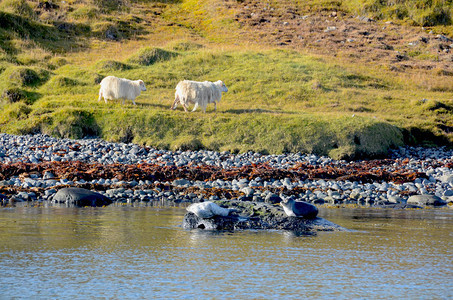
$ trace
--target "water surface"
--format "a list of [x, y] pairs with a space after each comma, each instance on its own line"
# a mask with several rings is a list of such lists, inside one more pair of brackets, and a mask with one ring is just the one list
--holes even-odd
[[187, 231], [180, 226], [185, 212], [183, 208], [157, 207], [111, 207], [104, 208], [45, 208], [21, 207], [0, 209], [0, 299], [18, 298], [29, 299], [69, 298], [74, 299], [100, 298], [195, 299], [299, 299], [303, 298], [360, 299], [452, 299], [453, 295], [451, 284], [453, 276], [453, 210], [321, 209], [320, 216], [355, 231], [347, 232], [322, 232], [311, 236], [284, 231], [211, 232], [200, 230]]

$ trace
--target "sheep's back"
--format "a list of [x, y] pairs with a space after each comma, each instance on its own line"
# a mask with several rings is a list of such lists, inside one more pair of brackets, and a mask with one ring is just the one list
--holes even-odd
[[118, 97], [121, 98], [125, 98], [129, 100], [134, 100], [141, 92], [140, 87], [138, 82], [125, 79], [121, 79], [119, 80], [118, 91]]
[[185, 80], [180, 82], [179, 82], [176, 88], [176, 91], [179, 95], [182, 101], [189, 102], [196, 102], [198, 98], [201, 98], [203, 94], [203, 87], [200, 82]]
[[120, 86], [120, 82], [119, 78], [112, 76], [108, 76], [103, 79], [100, 84], [101, 88], [104, 98], [111, 100], [112, 99], [118, 99], [119, 97]]

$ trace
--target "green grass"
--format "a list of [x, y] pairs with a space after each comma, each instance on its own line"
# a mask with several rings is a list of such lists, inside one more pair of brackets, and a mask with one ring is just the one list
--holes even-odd
[[[404, 141], [403, 134], [415, 125], [421, 128], [432, 122], [447, 122], [452, 119], [451, 103], [448, 99], [452, 93], [426, 92], [415, 85], [407, 86], [392, 78], [390, 74], [365, 74], [345, 68], [318, 58], [287, 50], [247, 51], [229, 51], [201, 48], [195, 51], [169, 52], [161, 49], [162, 53], [175, 54], [150, 64], [134, 63], [129, 59], [125, 62], [108, 62], [101, 60], [92, 67], [79, 67], [69, 64], [53, 70], [49, 79], [28, 89], [42, 95], [39, 99], [25, 108], [21, 105], [6, 111], [1, 123], [4, 131], [18, 133], [38, 131], [61, 137], [78, 138], [89, 135], [97, 135], [108, 140], [139, 143], [172, 150], [205, 148], [219, 151], [228, 150], [235, 152], [256, 151], [265, 153], [306, 152], [328, 155], [338, 158], [346, 158], [383, 155], [390, 147], [402, 145]], [[210, 106], [207, 113], [185, 113], [181, 110], [169, 111], [178, 80], [189, 78], [202, 81], [222, 79], [229, 86], [229, 92], [224, 94], [215, 114]], [[99, 87], [96, 83], [107, 73], [122, 77], [145, 80], [148, 90], [137, 98], [138, 107], [127, 104], [123, 106], [117, 101], [106, 103], [96, 101]], [[412, 93], [424, 93], [425, 97], [440, 100], [414, 103]], [[4, 76], [17, 68], [12, 66], [3, 71]], [[145, 52], [140, 49], [130, 57], [135, 57]]]
[[449, 0], [402, 0], [398, 1], [392, 0], [344, 0], [340, 1], [336, 0], [313, 0], [309, 1], [300, 1], [298, 6], [312, 11], [323, 10], [333, 10], [342, 11], [364, 15], [371, 17], [377, 20], [392, 20], [405, 22], [412, 25], [425, 26], [452, 25], [453, 17], [453, 1]]
[[[63, 33], [43, 21], [23, 18], [11, 12], [0, 12], [0, 20], [6, 20], [7, 27], [0, 29], [0, 35], [8, 38], [0, 41], [0, 131], [18, 134], [41, 132], [60, 137], [78, 138], [95, 135], [110, 141], [131, 142], [175, 150], [206, 148], [219, 151], [228, 150], [234, 152], [256, 151], [264, 153], [302, 152], [326, 155], [336, 158], [372, 157], [385, 154], [388, 149], [406, 143], [432, 145], [453, 145], [453, 90], [451, 74], [442, 70], [433, 70], [422, 73], [397, 73], [382, 66], [371, 66], [344, 62], [339, 58], [318, 56], [297, 51], [234, 45], [237, 26], [232, 20], [234, 12], [226, 10], [217, 0], [190, 1], [156, 1], [142, 2], [159, 15], [156, 27], [146, 27], [146, 15], [134, 6], [123, 6], [124, 2], [100, 1], [98, 8], [78, 2], [67, 16], [74, 39], [63, 38]], [[170, 111], [176, 84], [183, 79], [216, 81], [222, 79], [230, 90], [224, 94], [216, 113], [210, 105], [206, 114], [200, 112], [186, 113], [181, 109]], [[137, 106], [111, 101], [107, 104], [97, 101], [100, 80], [107, 75], [144, 80], [148, 90], [136, 98]], [[299, 3], [304, 10], [340, 9], [353, 11], [362, 1], [308, 1]], [[112, 25], [123, 42], [105, 40], [104, 34]], [[421, 52], [409, 54], [424, 59], [432, 59]], [[160, 22], [177, 22], [180, 26], [160, 25]], [[64, 2], [58, 2], [62, 10], [69, 9]], [[279, 2], [271, 1], [278, 8]], [[88, 51], [79, 52], [80, 47]]]
[[453, 3], [451, 0], [438, 0], [430, 1], [410, 0], [402, 1], [380, 0], [363, 0], [361, 1], [345, 1], [345, 6], [358, 12], [366, 13], [377, 19], [393, 19], [406, 21], [414, 25], [423, 26], [452, 25]]

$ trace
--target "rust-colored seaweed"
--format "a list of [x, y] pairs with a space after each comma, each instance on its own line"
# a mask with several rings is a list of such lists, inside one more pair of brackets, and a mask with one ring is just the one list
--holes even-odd
[[[61, 162], [44, 162], [35, 164], [27, 163], [0, 164], [0, 180], [8, 179], [14, 176], [28, 177], [32, 173], [43, 175], [46, 171], [50, 171], [59, 179], [64, 178], [71, 180], [84, 180], [89, 181], [100, 178], [109, 179], [117, 178], [118, 180], [129, 181], [135, 180], [168, 181], [183, 178], [190, 180], [211, 181], [219, 179], [228, 180], [246, 178], [250, 180], [259, 177], [264, 180], [289, 178], [293, 180], [319, 179], [359, 181], [365, 183], [388, 181], [399, 183], [410, 182], [418, 178], [427, 178], [426, 174], [407, 169], [404, 162], [388, 159], [384, 160], [375, 160], [342, 164], [330, 164], [323, 166], [316, 166], [305, 163], [300, 163], [289, 169], [271, 167], [267, 164], [255, 164], [224, 169], [219, 167], [207, 165], [195, 166], [191, 165], [179, 167], [145, 163], [141, 164], [114, 164], [84, 163], [79, 161]], [[392, 168], [384, 167], [391, 164]]]

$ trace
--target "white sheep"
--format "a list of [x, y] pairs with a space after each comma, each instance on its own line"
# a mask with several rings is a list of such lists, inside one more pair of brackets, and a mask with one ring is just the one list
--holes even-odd
[[108, 100], [122, 99], [122, 103], [124, 104], [126, 99], [128, 100], [132, 100], [133, 104], [136, 105], [135, 98], [139, 96], [141, 92], [147, 90], [143, 81], [141, 80], [137, 80], [133, 81], [126, 79], [113, 76], [107, 76], [100, 82], [101, 88], [100, 87], [98, 102], [103, 97], [106, 104]]
[[176, 87], [175, 98], [174, 102], [171, 109], [176, 109], [179, 102], [183, 107], [186, 112], [188, 111], [188, 105], [193, 102], [195, 105], [192, 111], [194, 111], [200, 106], [205, 114], [206, 108], [209, 103], [214, 103], [215, 109], [216, 111], [217, 105], [215, 104], [221, 100], [222, 92], [227, 92], [228, 90], [225, 84], [220, 80], [214, 82], [207, 81], [201, 82], [186, 80], [179, 82]]

